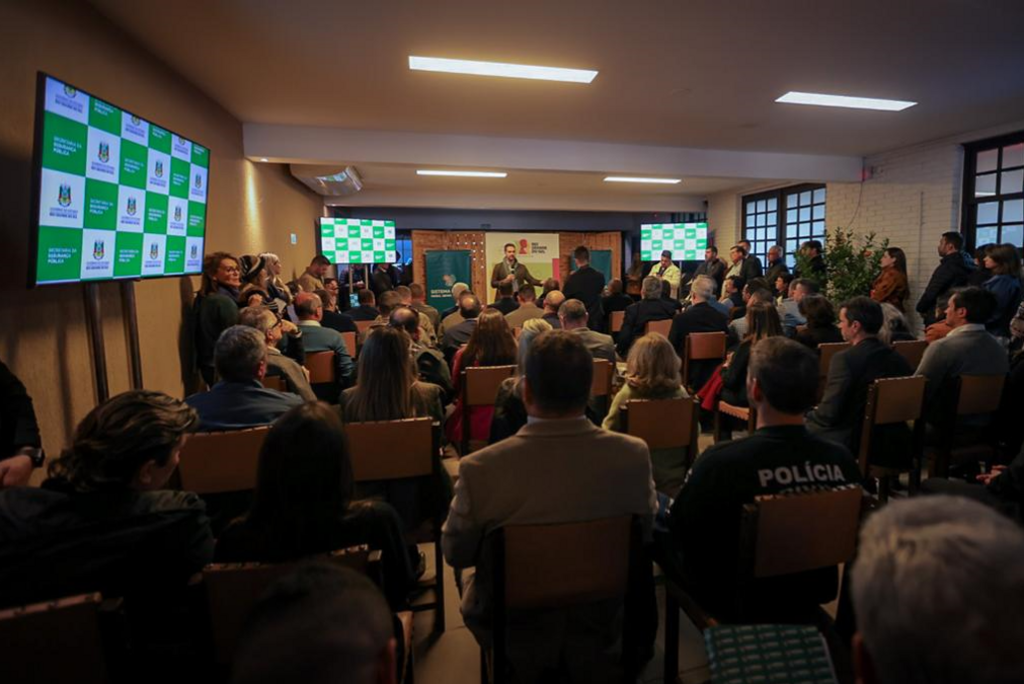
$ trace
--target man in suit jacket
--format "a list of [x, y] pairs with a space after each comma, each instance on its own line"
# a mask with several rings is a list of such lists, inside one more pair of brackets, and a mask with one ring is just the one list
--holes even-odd
[[448, 364], [444, 356], [441, 352], [426, 345], [422, 339], [424, 332], [419, 323], [418, 312], [408, 306], [399, 306], [390, 313], [388, 325], [393, 328], [402, 329], [409, 335], [413, 342], [411, 353], [416, 363], [419, 379], [423, 382], [435, 384], [443, 389], [443, 402], [447, 404], [454, 399], [454, 390]]
[[558, 314], [560, 308], [566, 299], [563, 293], [558, 290], [551, 290], [544, 299], [542, 319], [549, 323], [554, 329], [561, 329], [561, 323]]
[[350, 309], [348, 315], [355, 321], [371, 321], [377, 318], [380, 314], [379, 310], [375, 307], [376, 299], [372, 290], [364, 289], [358, 292], [358, 298], [359, 306]]
[[602, 297], [602, 306], [607, 320], [611, 313], [620, 311], [624, 312], [628, 307], [634, 303], [633, 298], [623, 292], [623, 284], [621, 280], [616, 278], [610, 281], [608, 287], [608, 296]]
[[515, 244], [509, 243], [503, 246], [505, 257], [493, 267], [491, 278], [491, 287], [495, 289], [495, 299], [498, 295], [497, 290], [502, 282], [509, 283], [512, 287], [513, 292], [517, 292], [525, 283], [534, 286], [542, 286], [542, 282], [531, 275], [527, 267], [517, 260]]
[[298, 325], [302, 330], [306, 354], [323, 351], [331, 351], [335, 354], [336, 371], [335, 388], [313, 388], [322, 400], [334, 401], [337, 397], [337, 389], [342, 389], [351, 385], [355, 376], [355, 366], [344, 340], [339, 332], [322, 326], [323, 306], [319, 297], [311, 293], [300, 293], [295, 300], [295, 309], [299, 319]]
[[680, 269], [673, 263], [671, 250], [664, 250], [661, 255], [660, 261], [652, 266], [648, 276], [669, 282], [670, 286], [670, 297], [677, 297], [682, 276]]
[[[881, 305], [862, 295], [842, 304], [839, 317], [839, 327], [843, 337], [853, 347], [835, 355], [830, 364], [824, 396], [818, 406], [807, 415], [807, 427], [812, 433], [846, 446], [854, 454], [859, 453], [860, 431], [870, 385], [877, 379], [908, 376], [914, 373], [905, 359], [877, 337], [884, 320]], [[885, 426], [883, 439], [881, 434], [873, 441], [881, 451], [879, 457], [873, 460], [872, 464], [898, 466], [907, 464], [910, 454], [910, 432], [905, 424]]]
[[962, 236], [956, 232], [947, 232], [941, 236], [938, 248], [940, 263], [933, 273], [916, 306], [916, 311], [921, 314], [927, 326], [936, 321], [935, 311], [936, 303], [940, 295], [954, 288], [966, 285], [975, 268], [973, 260], [965, 253], [961, 251], [963, 244]]
[[[592, 377], [592, 357], [578, 336], [566, 331], [548, 331], [536, 337], [528, 350], [523, 381], [523, 398], [529, 422], [513, 436], [464, 457], [459, 461], [459, 476], [442, 539], [445, 558], [456, 569], [476, 566], [476, 573], [465, 580], [461, 606], [465, 622], [482, 646], [491, 644], [491, 571], [479, 556], [482, 543], [488, 533], [508, 525], [554, 524], [630, 515], [639, 516], [648, 531], [657, 505], [647, 445], [637, 438], [597, 428], [584, 416]], [[541, 681], [540, 673], [562, 666], [573, 670], [570, 681], [616, 681], [621, 676], [607, 647], [614, 639], [620, 601], [602, 602], [567, 609], [555, 625], [544, 618], [515, 628], [515, 638], [510, 640], [508, 656], [520, 681]], [[574, 625], [586, 623], [589, 637], [580, 635]]]
[[737, 243], [743, 247], [745, 252], [744, 265], [750, 277], [745, 276], [748, 281], [754, 277], [760, 277], [764, 274], [762, 262], [756, 255], [752, 253], [751, 244], [748, 240], [744, 239]]
[[468, 342], [477, 323], [477, 319], [481, 311], [481, 305], [479, 299], [467, 290], [461, 297], [459, 303], [460, 310], [457, 315], [461, 318], [461, 322], [453, 326], [446, 326], [441, 346], [444, 355], [449, 361], [453, 358], [459, 347]]
[[378, 300], [384, 292], [394, 289], [396, 283], [392, 277], [389, 264], [379, 263], [375, 265], [371, 274], [370, 281], [370, 286]]
[[757, 257], [749, 258], [747, 250], [742, 244], [736, 244], [730, 250], [730, 256], [731, 264], [726, 273], [726, 278], [737, 276], [743, 279], [744, 283], [755, 277], [760, 277], [762, 273], [760, 261]]
[[768, 252], [768, 268], [765, 277], [770, 287], [774, 289], [779, 276], [789, 273], [789, 269], [785, 262], [783, 248], [778, 245], [773, 245]]
[[[616, 360], [616, 353], [613, 338], [608, 335], [592, 330], [588, 326], [588, 313], [583, 303], [576, 299], [567, 299], [559, 309], [559, 319], [563, 330], [569, 331], [580, 338], [595, 360], [601, 359], [610, 362], [614, 370]], [[588, 403], [595, 420], [600, 424], [607, 414], [610, 403], [610, 396], [592, 396]]]
[[544, 310], [536, 304], [536, 292], [534, 287], [530, 285], [526, 285], [521, 288], [517, 294], [518, 308], [506, 315], [506, 320], [511, 328], [520, 327], [528, 320], [536, 318], [540, 318], [544, 316]]
[[[412, 283], [409, 287], [410, 302], [405, 302], [404, 297], [402, 302], [409, 305], [415, 310], [427, 316], [431, 323], [435, 331], [439, 331], [441, 319], [440, 313], [435, 307], [431, 306], [426, 303], [426, 295], [424, 286], [418, 283]], [[401, 287], [397, 290], [402, 294]]]
[[[691, 333], [719, 332], [728, 333], [728, 317], [711, 306], [710, 302], [714, 301], [715, 283], [711, 276], [703, 275], [695, 279], [691, 288], [691, 297], [693, 304], [674, 318], [669, 335], [669, 341], [676, 350], [681, 359], [685, 353], [685, 339]], [[720, 360], [694, 361], [689, 366], [689, 386], [698, 390], [707, 382]]]
[[498, 293], [498, 298], [487, 307], [499, 311], [504, 315], [514, 312], [519, 306], [517, 302], [513, 297], [512, 289], [512, 285], [506, 282], [502, 282], [497, 289]]
[[718, 256], [718, 248], [712, 245], [707, 248], [705, 252], [705, 261], [698, 266], [695, 272], [695, 277], [703, 275], [711, 277], [715, 282], [716, 285], [715, 294], [720, 290], [725, 277], [727, 266]]
[[567, 278], [562, 291], [567, 299], [577, 299], [585, 304], [589, 317], [589, 325], [594, 330], [604, 330], [604, 315], [601, 296], [605, 285], [605, 279], [603, 274], [590, 266], [590, 253], [588, 247], [580, 246], [574, 250], [573, 257], [578, 269]]
[[[985, 329], [985, 324], [997, 307], [995, 294], [981, 287], [970, 287], [955, 292], [948, 300], [945, 319], [951, 328], [947, 336], [928, 345], [916, 373], [928, 379], [925, 404], [927, 422], [937, 427], [950, 418], [955, 406], [957, 379], [962, 375], [1004, 376], [1009, 372], [1008, 356], [1002, 344]], [[982, 427], [989, 422], [990, 416], [970, 416], [958, 420], [958, 426]]]
[[627, 308], [625, 314], [622, 328], [619, 333], [616, 346], [618, 352], [623, 358], [627, 357], [629, 350], [635, 339], [644, 335], [646, 324], [651, 321], [670, 320], [676, 315], [675, 301], [661, 298], [662, 287], [660, 278], [649, 276], [642, 281], [642, 300]]
[[323, 316], [321, 323], [322, 326], [335, 330], [340, 333], [345, 332], [358, 332], [358, 329], [353, 318], [349, 315], [338, 312], [336, 300], [331, 299], [329, 291], [325, 290], [318, 290], [314, 292], [321, 300], [324, 305]]

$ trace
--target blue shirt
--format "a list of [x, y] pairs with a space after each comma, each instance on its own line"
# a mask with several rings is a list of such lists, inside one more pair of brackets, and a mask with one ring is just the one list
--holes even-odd
[[203, 431], [228, 431], [268, 424], [290, 409], [303, 403], [302, 399], [297, 395], [264, 388], [256, 379], [244, 382], [235, 382], [223, 381], [217, 382], [208, 392], [198, 393], [187, 398], [185, 402], [196, 410], [200, 417], [199, 429]]

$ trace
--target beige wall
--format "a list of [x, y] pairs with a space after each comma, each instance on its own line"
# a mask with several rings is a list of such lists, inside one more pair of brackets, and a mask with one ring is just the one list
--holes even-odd
[[[0, 272], [0, 358], [23, 380], [34, 400], [46, 451], [54, 456], [66, 442], [75, 424], [96, 404], [87, 326], [84, 319], [83, 286], [73, 284], [26, 290], [36, 72], [42, 70], [210, 147], [211, 159], [207, 249], [243, 253], [268, 250], [281, 255], [287, 271], [300, 272], [315, 252], [313, 222], [322, 212], [322, 201], [292, 178], [284, 167], [250, 163], [243, 156], [241, 123], [218, 104], [177, 75], [84, 2], [34, 0], [30, 2], [0, 3], [0, 26], [4, 27], [3, 57], [0, 61], [0, 92], [4, 93], [0, 124], [0, 244], [7, 267]], [[145, 386], [182, 397], [191, 378], [183, 371], [179, 353], [183, 314], [199, 279], [169, 278], [137, 283], [136, 289]], [[128, 354], [117, 283], [100, 284], [110, 390], [114, 394], [129, 388]], [[291, 246], [288, 234], [297, 233], [298, 243]]]

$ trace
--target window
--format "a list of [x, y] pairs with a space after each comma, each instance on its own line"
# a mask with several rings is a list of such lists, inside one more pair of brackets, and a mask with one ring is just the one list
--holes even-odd
[[760, 258], [763, 264], [767, 264], [767, 254], [770, 247], [777, 244], [783, 247], [787, 265], [792, 269], [795, 265], [795, 253], [803, 242], [813, 239], [820, 240], [824, 245], [825, 235], [825, 214], [826, 188], [822, 185], [800, 185], [743, 197], [744, 216], [743, 237], [751, 243], [751, 252]]
[[968, 249], [973, 250], [977, 245], [1009, 243], [1019, 248], [1024, 247], [1024, 132], [965, 145], [964, 196], [962, 224]]

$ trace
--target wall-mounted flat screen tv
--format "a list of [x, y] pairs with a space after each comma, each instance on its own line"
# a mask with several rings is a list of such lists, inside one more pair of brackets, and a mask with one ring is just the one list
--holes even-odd
[[658, 261], [664, 250], [671, 250], [673, 261], [703, 261], [708, 239], [708, 225], [705, 221], [698, 223], [648, 224], [641, 225], [641, 257], [643, 261]]
[[[208, 148], [56, 78], [40, 73], [38, 78], [35, 139], [30, 286], [73, 282], [164, 277], [201, 273], [206, 229], [210, 157]], [[158, 102], [145, 109], [159, 114]]]
[[384, 263], [391, 264], [397, 261], [395, 222], [388, 220], [378, 220], [320, 217], [320, 242], [321, 254], [329, 259], [332, 264], [371, 264]]

